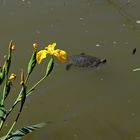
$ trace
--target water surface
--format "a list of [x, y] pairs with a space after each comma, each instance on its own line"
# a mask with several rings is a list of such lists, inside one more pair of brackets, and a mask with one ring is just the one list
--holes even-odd
[[[140, 16], [139, 11], [140, 1], [136, 0], [112, 0], [58, 0], [17, 0], [13, 1], [7, 0], [1, 0], [0, 3], [0, 55], [2, 56], [6, 51], [6, 46], [11, 39], [15, 42], [16, 46], [15, 56], [13, 60], [13, 71], [19, 72], [21, 67], [26, 68], [27, 62], [32, 51], [32, 43], [37, 42], [41, 49], [49, 43], [56, 42], [58, 47], [67, 51], [68, 55], [78, 54], [82, 52], [92, 55], [102, 57], [107, 59], [107, 63], [98, 68], [84, 68], [86, 69], [72, 67], [70, 71], [65, 71], [65, 65], [57, 63], [53, 72], [49, 78], [40, 85], [34, 94], [30, 96], [26, 103], [23, 113], [16, 128], [45, 121], [45, 122], [50, 121], [46, 127], [27, 136], [25, 139], [44, 140], [76, 140], [132, 140], [136, 140], [140, 139], [140, 127], [139, 123], [140, 119], [140, 112], [139, 108], [140, 104], [140, 89], [139, 82], [140, 84], [139, 72], [133, 72], [132, 70], [140, 66], [139, 54], [140, 34], [140, 23], [139, 25]], [[37, 67], [32, 76], [31, 85], [41, 76], [43, 75], [43, 70], [47, 61], [44, 60], [41, 66]], [[136, 54], [132, 56], [132, 49], [137, 48]]]

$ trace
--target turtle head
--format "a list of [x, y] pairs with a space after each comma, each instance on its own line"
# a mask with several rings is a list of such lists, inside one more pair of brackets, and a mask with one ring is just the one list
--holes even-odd
[[106, 63], [108, 61], [104, 58], [100, 60], [100, 63]]

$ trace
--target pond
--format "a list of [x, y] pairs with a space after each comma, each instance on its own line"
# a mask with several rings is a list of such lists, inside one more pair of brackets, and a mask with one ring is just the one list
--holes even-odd
[[[19, 74], [21, 67], [26, 68], [28, 61], [32, 52], [32, 44], [35, 42], [39, 44], [39, 49], [43, 48], [48, 44], [55, 42], [57, 43], [57, 47], [66, 50], [69, 56], [82, 53], [83, 52], [87, 54], [107, 59], [107, 63], [95, 68], [85, 68], [73, 67], [67, 72], [64, 65], [56, 61], [54, 70], [48, 78], [40, 85], [39, 85], [37, 90], [28, 98], [21, 116], [15, 129], [25, 126], [42, 122], [48, 122], [47, 126], [30, 134], [25, 137], [26, 140], [34, 139], [35, 140], [76, 140], [136, 140], [140, 139], [140, 84], [140, 71], [134, 72], [133, 69], [140, 67], [140, 61], [139, 57], [140, 53], [139, 49], [140, 39], [140, 15], [139, 10], [140, 4], [140, 0], [55, 0], [0, 0], [0, 56], [1, 60], [6, 52], [6, 47], [11, 38], [14, 42], [16, 47], [13, 58], [13, 69], [11, 69]], [[45, 68], [47, 60], [45, 60], [39, 65], [38, 65], [32, 76], [31, 85], [44, 73], [43, 68]], [[135, 47], [137, 51], [133, 56], [132, 52]]]

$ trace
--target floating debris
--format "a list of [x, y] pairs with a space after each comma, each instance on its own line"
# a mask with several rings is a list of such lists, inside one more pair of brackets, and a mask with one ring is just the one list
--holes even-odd
[[102, 78], [99, 80], [103, 81], [105, 79]]
[[113, 44], [117, 44], [117, 41], [113, 41]]
[[101, 46], [98, 42], [96, 45], [96, 47], [100, 47]]
[[137, 69], [133, 69], [133, 72], [139, 71], [140, 69], [140, 68], [135, 68]]
[[135, 55], [136, 51], [136, 48], [134, 48], [132, 52], [132, 55]]
[[84, 18], [82, 17], [80, 17], [80, 20], [84, 20]]
[[140, 20], [136, 20], [136, 23], [139, 24], [140, 24]]
[[30, 5], [31, 3], [31, 1], [23, 0], [20, 1], [25, 2]]

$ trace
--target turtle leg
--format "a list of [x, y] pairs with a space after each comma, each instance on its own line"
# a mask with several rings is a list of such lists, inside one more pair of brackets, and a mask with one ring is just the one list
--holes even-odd
[[66, 64], [66, 69], [67, 71], [70, 70], [70, 69], [72, 65], [73, 64]]
[[96, 67], [98, 67], [101, 63], [100, 59], [97, 59], [95, 64], [93, 65]]

